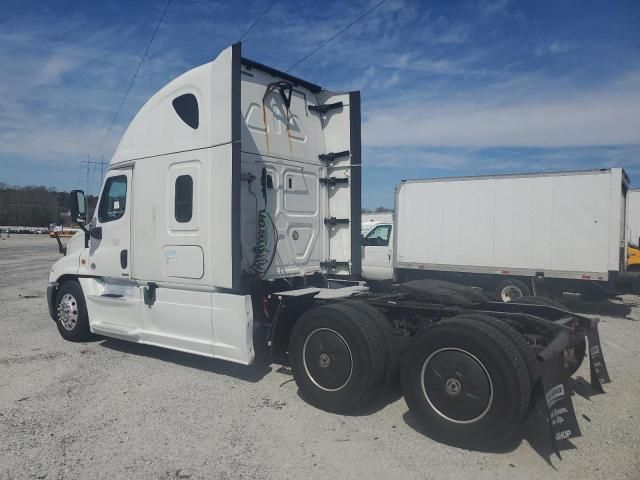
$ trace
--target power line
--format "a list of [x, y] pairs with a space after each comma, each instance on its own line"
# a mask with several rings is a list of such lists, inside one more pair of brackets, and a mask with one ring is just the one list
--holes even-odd
[[258, 17], [251, 25], [240, 37], [237, 42], [240, 42], [256, 25], [268, 12], [271, 8], [276, 2], [278, 0], [273, 0], [269, 5]]
[[90, 185], [93, 183], [95, 186], [94, 177], [91, 173], [91, 168], [98, 168], [93, 166], [100, 165], [101, 174], [100, 179], [101, 184], [104, 173], [104, 167], [107, 162], [104, 162], [104, 157], [99, 161], [92, 161], [88, 159], [80, 161], [80, 169], [86, 171], [86, 194], [89, 195], [91, 190], [90, 189]]
[[106, 138], [110, 132], [117, 118], [134, 83], [144, 61], [149, 51], [150, 47], [156, 36], [160, 26], [170, 5], [173, 0], [167, 0], [165, 7], [157, 23], [153, 34], [150, 40], [140, 61], [131, 81], [119, 106], [107, 130], [93, 156], [95, 157], [102, 147]]
[[343, 28], [343, 29], [339, 31], [303, 57], [299, 60], [290, 66], [286, 71], [289, 71], [301, 63], [322, 48], [347, 30], [352, 26], [357, 23], [363, 19], [387, 1], [388, 0], [382, 0]]

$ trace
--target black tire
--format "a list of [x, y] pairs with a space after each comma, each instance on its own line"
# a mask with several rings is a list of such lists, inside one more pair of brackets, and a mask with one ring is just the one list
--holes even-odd
[[531, 386], [525, 362], [510, 339], [491, 325], [466, 318], [458, 317], [432, 326], [425, 329], [414, 338], [402, 362], [402, 380], [405, 399], [411, 411], [431, 435], [450, 444], [466, 447], [477, 446], [484, 448], [497, 445], [509, 439], [514, 433], [527, 408]]
[[[572, 376], [580, 367], [584, 360], [586, 353], [586, 338], [583, 336], [574, 346], [573, 350], [568, 349], [566, 353], [567, 357], [565, 363], [565, 369], [568, 376]], [[563, 310], [568, 311], [568, 307], [557, 300], [546, 297], [534, 296], [528, 296], [517, 300], [518, 303], [537, 305], [542, 305], [554, 307]]]
[[387, 344], [381, 329], [358, 310], [339, 304], [316, 307], [304, 313], [295, 324], [290, 340], [289, 355], [293, 375], [302, 397], [309, 403], [323, 410], [338, 413], [347, 413], [355, 411], [374, 399], [384, 382], [385, 364], [388, 357]]
[[523, 282], [519, 280], [510, 278], [500, 282], [495, 290], [495, 297], [496, 301], [505, 302], [511, 301], [518, 298], [530, 296], [531, 292], [528, 286]]
[[347, 301], [343, 304], [359, 311], [378, 325], [384, 336], [387, 346], [388, 354], [388, 358], [386, 362], [385, 375], [385, 385], [391, 384], [393, 380], [397, 378], [397, 374], [400, 366], [400, 351], [396, 336], [389, 321], [383, 313], [378, 309], [371, 305], [361, 301], [355, 301]]
[[84, 295], [81, 286], [77, 281], [71, 280], [63, 283], [58, 289], [56, 297], [55, 322], [60, 333], [63, 338], [69, 341], [80, 342], [88, 340], [92, 337], [90, 330], [86, 305]]
[[[524, 337], [513, 327], [508, 323], [500, 319], [483, 314], [465, 314], [455, 318], [466, 318], [484, 323], [491, 326], [499, 331], [509, 339], [516, 348], [524, 361], [528, 372], [531, 387], [537, 381], [541, 374], [540, 366], [533, 351], [529, 346]], [[530, 392], [525, 396], [530, 397]]]

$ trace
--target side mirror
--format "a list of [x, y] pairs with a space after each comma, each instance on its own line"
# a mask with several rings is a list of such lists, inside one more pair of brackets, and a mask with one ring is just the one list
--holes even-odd
[[361, 235], [361, 244], [362, 246], [366, 246], [367, 244], [367, 238], [363, 235]]
[[71, 221], [83, 225], [86, 223], [86, 218], [87, 214], [86, 209], [86, 200], [85, 193], [81, 190], [72, 190], [70, 194], [70, 205]]

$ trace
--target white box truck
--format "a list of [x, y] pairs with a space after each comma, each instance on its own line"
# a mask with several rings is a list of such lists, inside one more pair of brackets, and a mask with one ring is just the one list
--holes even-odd
[[640, 189], [629, 189], [627, 196], [627, 239], [628, 243], [640, 248]]
[[273, 360], [289, 364], [302, 397], [314, 406], [333, 412], [351, 412], [372, 401], [388, 381], [401, 374], [404, 395], [412, 412], [432, 435], [460, 444], [502, 442], [514, 433], [540, 381], [547, 396], [554, 441], [579, 434], [566, 381], [583, 359], [588, 338], [595, 387], [608, 380], [597, 334], [597, 321], [554, 306], [520, 303], [493, 303], [473, 289], [443, 282], [411, 282], [380, 296], [358, 283], [331, 289], [329, 279], [353, 277], [360, 274], [360, 93], [337, 93], [242, 57], [240, 43], [223, 51], [214, 61], [183, 74], [155, 94], [135, 116], [111, 159], [94, 216], [87, 224], [85, 194], [77, 189], [72, 196], [71, 215], [84, 229], [59, 248], [64, 255], [51, 269], [47, 294], [50, 314], [63, 338], [81, 342], [96, 334], [249, 365], [255, 361], [257, 349], [270, 353]]
[[379, 225], [365, 238], [363, 250], [363, 270], [365, 277], [377, 280], [394, 277], [400, 282], [420, 278], [435, 278], [488, 288], [495, 291], [496, 300], [508, 301], [518, 297], [540, 294], [551, 295], [566, 291], [580, 292], [591, 297], [601, 297], [615, 292], [614, 284], [619, 273], [625, 271], [626, 259], [625, 212], [629, 178], [620, 167], [594, 170], [532, 174], [448, 178], [402, 181], [396, 189], [395, 224]]

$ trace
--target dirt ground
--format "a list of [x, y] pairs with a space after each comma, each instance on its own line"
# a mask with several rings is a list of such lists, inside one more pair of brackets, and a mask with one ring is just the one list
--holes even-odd
[[640, 479], [640, 297], [626, 296], [620, 301], [590, 304], [567, 300], [575, 310], [600, 317], [602, 345], [613, 382], [605, 387], [607, 394], [592, 396], [588, 385], [579, 377], [589, 378], [587, 361], [577, 374], [574, 402], [583, 436], [572, 440], [573, 447], [562, 452], [562, 460], [555, 458], [540, 439], [540, 422], [524, 422], [519, 440], [499, 451], [469, 451], [435, 442], [416, 426], [399, 392], [390, 392], [368, 411], [352, 416], [333, 415], [310, 407], [300, 399], [291, 376], [277, 366], [247, 367], [105, 338], [79, 345], [62, 340], [48, 314], [45, 295], [49, 267], [59, 257], [54, 241], [45, 236], [13, 236], [0, 242], [0, 479], [25, 478], [115, 478], [386, 479], [582, 479]]

